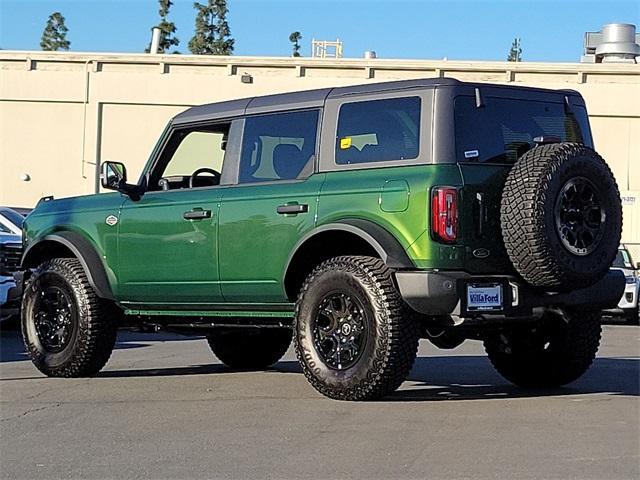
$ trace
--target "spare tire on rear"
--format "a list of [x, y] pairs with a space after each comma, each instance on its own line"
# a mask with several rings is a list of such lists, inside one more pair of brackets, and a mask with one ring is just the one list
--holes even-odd
[[598, 281], [606, 274], [616, 255], [620, 240], [622, 224], [622, 209], [618, 188], [612, 173], [603, 159], [593, 149], [577, 143], [558, 143], [538, 146], [530, 150], [519, 159], [507, 177], [501, 203], [501, 223], [502, 235], [508, 255], [517, 272], [531, 285], [549, 290], [563, 291], [590, 286]]

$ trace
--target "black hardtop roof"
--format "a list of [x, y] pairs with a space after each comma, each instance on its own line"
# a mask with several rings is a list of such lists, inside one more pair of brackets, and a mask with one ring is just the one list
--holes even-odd
[[[299, 108], [309, 108], [322, 106], [326, 99], [351, 95], [425, 88], [433, 88], [441, 86], [463, 86], [475, 88], [491, 88], [527, 90], [550, 93], [559, 93], [559, 91], [534, 87], [498, 84], [465, 82], [452, 78], [427, 78], [373, 83], [349, 86], [309, 90], [250, 97], [236, 100], [224, 101], [196, 106], [192, 107], [177, 115], [172, 120], [174, 124], [192, 123], [212, 119], [228, 118], [242, 115]], [[565, 94], [577, 94], [577, 92], [570, 90], [561, 90]]]

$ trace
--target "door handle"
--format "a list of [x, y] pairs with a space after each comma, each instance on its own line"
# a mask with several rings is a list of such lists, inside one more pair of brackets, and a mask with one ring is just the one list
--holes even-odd
[[192, 209], [191, 211], [184, 212], [183, 217], [187, 220], [198, 220], [202, 219], [211, 218], [212, 214], [211, 210], [196, 209]]
[[308, 204], [285, 204], [277, 207], [277, 214], [293, 214], [304, 213], [308, 212]]

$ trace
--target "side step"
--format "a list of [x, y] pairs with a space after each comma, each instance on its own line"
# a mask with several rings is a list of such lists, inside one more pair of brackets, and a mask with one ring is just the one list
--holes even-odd
[[166, 331], [172, 331], [178, 333], [199, 335], [204, 334], [208, 331], [218, 329], [241, 328], [292, 328], [294, 312], [290, 310], [283, 311], [247, 310], [208, 310], [198, 311], [176, 310], [153, 310], [127, 309], [124, 313], [128, 316], [124, 322], [126, 326], [151, 332]]

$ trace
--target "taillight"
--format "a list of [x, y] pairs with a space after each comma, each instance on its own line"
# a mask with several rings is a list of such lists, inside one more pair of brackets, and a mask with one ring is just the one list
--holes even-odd
[[458, 192], [456, 188], [452, 187], [435, 187], [432, 191], [432, 210], [431, 214], [432, 218], [432, 231], [435, 238], [444, 242], [451, 243], [457, 239], [458, 227]]

